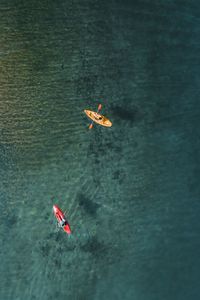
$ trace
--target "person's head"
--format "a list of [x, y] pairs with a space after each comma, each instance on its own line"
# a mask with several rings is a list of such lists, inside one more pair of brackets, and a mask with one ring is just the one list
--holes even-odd
[[66, 221], [63, 219], [62, 218], [60, 225], [61, 223], [62, 228], [64, 226]]

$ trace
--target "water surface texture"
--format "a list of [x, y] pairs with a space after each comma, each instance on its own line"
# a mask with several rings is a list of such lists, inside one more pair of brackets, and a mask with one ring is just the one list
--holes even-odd
[[[200, 138], [199, 129], [200, 107], [199, 93], [200, 81], [200, 43], [200, 4], [196, 1], [147, 0], [121, 1], [74, 0], [46, 1], [1, 0], [0, 5], [0, 206], [1, 210], [0, 227], [0, 300], [52, 300], [57, 299], [90, 300], [185, 300], [200, 298], [199, 279], [200, 259], [199, 255], [200, 173]], [[114, 123], [112, 128], [95, 127], [89, 132], [88, 128], [89, 122], [82, 111], [87, 108], [95, 110], [100, 102], [103, 107], [102, 112]], [[55, 220], [52, 213], [52, 204], [57, 204], [66, 212], [74, 234], [69, 238], [62, 232], [56, 232]]]

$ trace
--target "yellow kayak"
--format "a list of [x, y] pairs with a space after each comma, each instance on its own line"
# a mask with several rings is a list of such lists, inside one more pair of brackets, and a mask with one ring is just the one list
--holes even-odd
[[104, 116], [96, 112], [95, 112], [88, 110], [84, 110], [84, 111], [89, 118], [93, 121], [98, 124], [106, 127], [110, 127], [112, 126], [112, 122]]

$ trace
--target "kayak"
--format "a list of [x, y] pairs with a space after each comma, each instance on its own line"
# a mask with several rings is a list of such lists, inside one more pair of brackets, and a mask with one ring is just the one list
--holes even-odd
[[59, 228], [60, 226], [69, 236], [71, 233], [71, 229], [69, 224], [68, 221], [67, 221], [65, 216], [61, 209], [56, 205], [53, 205], [53, 211], [58, 223]]
[[109, 119], [102, 115], [96, 112], [88, 110], [84, 110], [84, 111], [89, 118], [93, 121], [98, 124], [106, 127], [110, 127], [112, 126], [112, 122]]

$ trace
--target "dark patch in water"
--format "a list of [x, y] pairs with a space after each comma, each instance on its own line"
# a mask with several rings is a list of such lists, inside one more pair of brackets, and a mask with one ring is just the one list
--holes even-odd
[[45, 257], [49, 256], [50, 248], [48, 243], [44, 243], [40, 245], [39, 250], [42, 256]]
[[8, 216], [4, 216], [2, 219], [5, 223], [6, 226], [10, 228], [8, 229], [10, 229], [16, 225], [18, 220], [17, 216], [13, 215], [6, 215]]
[[126, 175], [124, 171], [122, 170], [118, 170], [113, 173], [113, 178], [114, 180], [118, 180], [119, 184], [122, 184], [124, 181], [126, 177]]
[[53, 263], [54, 261], [54, 266], [58, 268], [59, 270], [61, 267], [61, 259], [59, 258], [58, 258], [54, 259]]
[[84, 195], [85, 194], [80, 193], [78, 196], [78, 202], [80, 207], [88, 214], [92, 216], [96, 216], [97, 210], [99, 208], [99, 204], [98, 204], [94, 202]]
[[98, 237], [94, 236], [90, 238], [88, 242], [80, 247], [82, 251], [91, 253], [93, 255], [97, 258], [99, 258], [105, 256], [105, 253], [107, 253], [107, 248], [104, 243], [100, 242], [97, 238]]
[[119, 179], [120, 177], [120, 171], [118, 170], [114, 172], [113, 175], [113, 179]]

